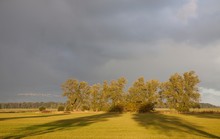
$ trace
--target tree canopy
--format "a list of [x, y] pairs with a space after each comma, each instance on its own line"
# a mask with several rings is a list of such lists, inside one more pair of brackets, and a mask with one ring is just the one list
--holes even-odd
[[144, 111], [148, 108], [148, 111], [153, 111], [154, 107], [164, 105], [177, 110], [181, 112], [185, 112], [189, 111], [189, 109], [198, 105], [200, 100], [200, 95], [198, 91], [198, 86], [197, 86], [200, 81], [198, 77], [194, 71], [185, 72], [183, 75], [176, 73], [171, 76], [168, 81], [162, 83], [157, 80], [153, 80], [145, 81], [144, 77], [139, 77], [127, 91], [125, 89], [127, 81], [126, 78], [122, 77], [116, 80], [109, 81], [104, 81], [103, 84], [98, 83], [90, 86], [87, 82], [83, 81], [79, 81], [76, 79], [70, 79], [62, 84], [63, 96], [67, 97], [67, 102], [68, 106], [73, 110], [85, 110], [102, 111], [106, 111], [110, 109], [118, 108], [128, 111]]
[[193, 70], [189, 72], [185, 72], [182, 76], [176, 73], [170, 77], [169, 81], [162, 83], [161, 87], [162, 93], [164, 97], [165, 103], [171, 108], [173, 108], [181, 112], [185, 112], [190, 110], [188, 109], [191, 108], [198, 104], [200, 99], [200, 93], [199, 95], [197, 84], [200, 82], [198, 77]]

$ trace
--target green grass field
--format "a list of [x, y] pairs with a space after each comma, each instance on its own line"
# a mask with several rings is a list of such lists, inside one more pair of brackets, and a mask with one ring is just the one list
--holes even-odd
[[24, 113], [0, 113], [0, 138], [8, 139], [11, 138], [19, 139], [20, 138], [43, 139], [58, 138], [56, 139], [67, 138], [80, 139], [84, 138], [95, 139], [118, 139], [122, 138], [129, 139], [164, 138], [220, 138], [220, 114], [190, 114], [160, 113], [148, 113], [144, 114], [126, 113], [122, 114], [116, 113], [79, 113], [65, 114], [49, 113], [49, 114], [30, 112]]

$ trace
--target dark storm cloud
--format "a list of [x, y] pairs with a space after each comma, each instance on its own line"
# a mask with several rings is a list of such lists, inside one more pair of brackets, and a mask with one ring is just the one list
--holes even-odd
[[0, 1], [0, 79], [0, 85], [1, 101], [17, 100], [23, 100], [15, 94], [25, 94], [43, 92], [50, 94], [52, 90], [57, 94], [60, 90], [60, 84], [68, 78], [73, 77], [93, 83], [114, 79], [120, 76], [126, 76], [129, 80], [129, 84], [139, 76], [144, 76], [148, 79], [156, 78], [165, 81], [173, 72], [182, 72], [193, 69], [199, 74], [202, 79], [201, 86], [220, 90], [218, 83], [220, 80], [215, 74], [219, 74], [220, 68], [219, 25], [220, 19], [218, 6], [220, 2], [217, 0], [205, 1], [207, 0], [171, 0], [167, 1], [161, 0], [140, 0], [136, 1], [132, 0], [119, 0], [115, 1], [99, 0], [40, 0], [36, 1], [32, 0], [16, 0], [6, 1]]

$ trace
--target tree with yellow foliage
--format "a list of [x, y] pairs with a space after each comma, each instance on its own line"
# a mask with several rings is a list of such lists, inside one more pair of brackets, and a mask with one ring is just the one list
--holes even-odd
[[197, 85], [200, 81], [198, 77], [193, 70], [189, 72], [185, 72], [182, 76], [176, 73], [170, 77], [169, 81], [165, 82], [161, 85], [161, 88], [165, 103], [171, 108], [173, 108], [180, 112], [188, 112], [190, 108], [195, 107], [193, 106], [198, 105], [200, 98], [200, 94], [199, 94]]
[[71, 107], [76, 110], [80, 110], [84, 107], [89, 107], [88, 104], [90, 103], [86, 103], [88, 100], [89, 95], [90, 91], [90, 87], [87, 82], [84, 81], [80, 82], [78, 80], [74, 79], [70, 79], [68, 80], [62, 84], [63, 96], [66, 96], [68, 99], [68, 106]]
[[[159, 95], [158, 91], [160, 83], [156, 80], [152, 80], [145, 82], [143, 77], [141, 77], [136, 81], [134, 82], [133, 86], [129, 88], [128, 95], [128, 109], [130, 109], [132, 111], [139, 111], [141, 107], [142, 108], [145, 107], [144, 110], [146, 107], [146, 111], [150, 111], [154, 109], [155, 104], [159, 102]], [[148, 106], [149, 108], [149, 109], [147, 108]]]

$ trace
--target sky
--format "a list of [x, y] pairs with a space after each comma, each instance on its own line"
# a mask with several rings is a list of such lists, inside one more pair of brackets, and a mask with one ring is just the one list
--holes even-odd
[[129, 87], [138, 77], [142, 76], [147, 80], [156, 79], [162, 82], [167, 81], [172, 74], [177, 73], [181, 74], [188, 71], [194, 70], [200, 79], [199, 87], [202, 102], [209, 103], [220, 106], [220, 25], [220, 0], [124, 0], [9, 0], [0, 0], [0, 102], [43, 101], [66, 101], [62, 96], [61, 84], [70, 78], [75, 78], [81, 81], [86, 81], [92, 84], [97, 83], [101, 83], [105, 80], [109, 81], [123, 76], [127, 78]]

